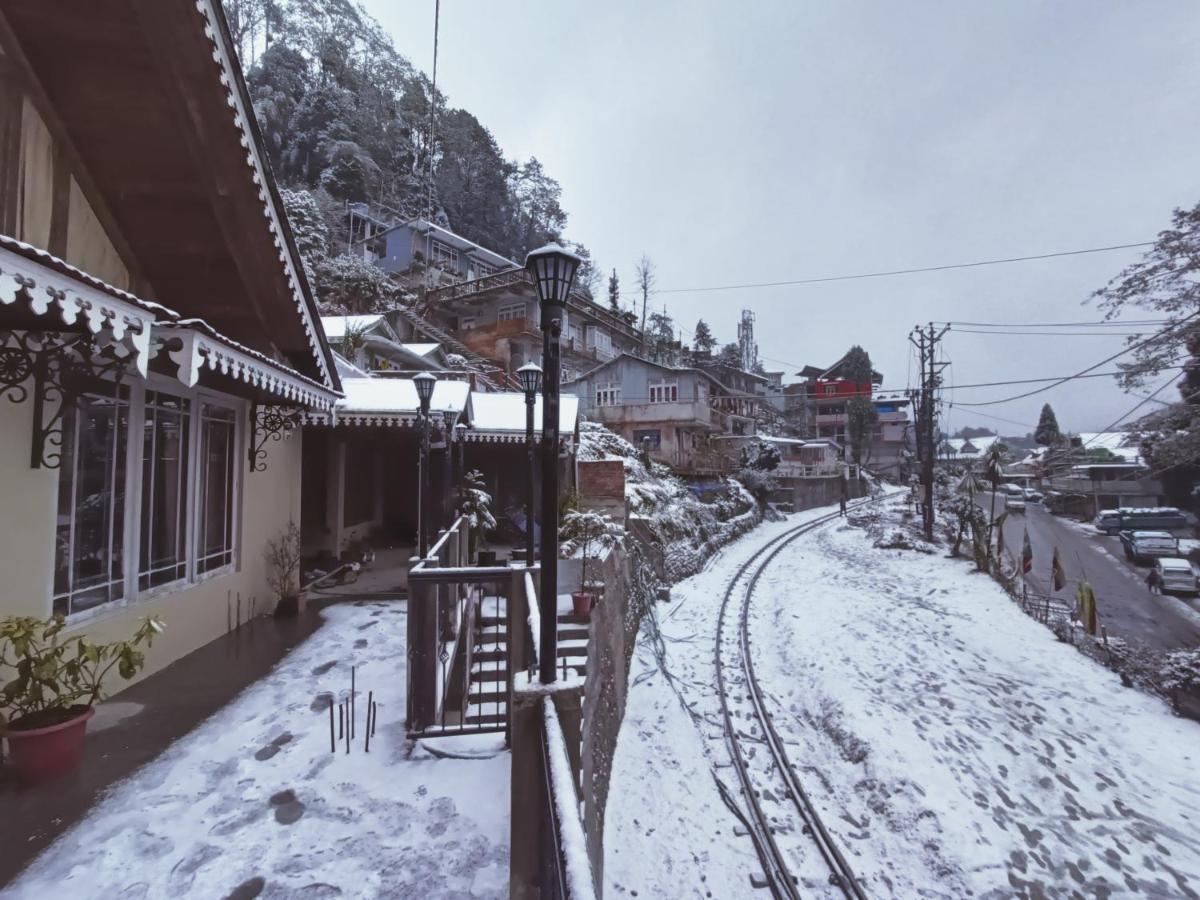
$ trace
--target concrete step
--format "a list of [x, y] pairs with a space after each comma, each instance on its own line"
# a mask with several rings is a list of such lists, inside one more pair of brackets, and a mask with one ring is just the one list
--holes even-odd
[[497, 669], [491, 667], [491, 664], [487, 664], [487, 667], [477, 667], [473, 666], [470, 678], [472, 684], [479, 682], [507, 682], [508, 672], [506, 667]]
[[560, 626], [558, 630], [558, 638], [560, 641], [567, 640], [581, 640], [586, 643], [589, 636], [589, 630], [585, 628], [579, 628], [574, 626], [568, 627], [564, 627]]
[[505, 725], [507, 722], [507, 716], [504, 712], [500, 714], [484, 714], [478, 715], [468, 714], [465, 718], [466, 723], [472, 725]]

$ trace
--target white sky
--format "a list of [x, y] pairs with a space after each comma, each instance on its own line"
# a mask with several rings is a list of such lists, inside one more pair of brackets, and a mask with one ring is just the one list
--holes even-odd
[[[1200, 201], [1200, 9], [1191, 0], [1012, 2], [760, 2], [756, 3], [514, 0], [449, 0], [442, 2], [438, 81], [453, 105], [474, 112], [512, 158], [536, 155], [562, 184], [570, 237], [586, 244], [603, 270], [618, 269], [626, 303], [632, 300], [635, 262], [644, 250], [657, 263], [659, 288], [689, 288], [926, 266], [1149, 240], [1168, 223], [1171, 209]], [[833, 362], [853, 342], [867, 348], [889, 387], [904, 387], [910, 373], [907, 334], [917, 321], [1053, 322], [1099, 319], [1083, 301], [1138, 252], [1120, 251], [1054, 260], [824, 285], [657, 296], [687, 333], [702, 316], [722, 341], [734, 340], [741, 308], [754, 309], [760, 354], [770, 370]], [[1118, 350], [1120, 338], [951, 335], [944, 344], [953, 364], [947, 380], [961, 384], [1072, 373]], [[1141, 398], [1123, 395], [1109, 379], [1093, 379], [971, 414], [964, 407], [950, 410], [943, 426], [993, 425], [1012, 434], [1026, 429], [982, 418], [985, 413], [1033, 426], [1042, 402], [1051, 401], [1064, 428], [1093, 431], [1110, 423]], [[431, 62], [434, 0], [363, 0], [406, 56], [427, 72]], [[998, 400], [1020, 388], [947, 393], [962, 400]]]

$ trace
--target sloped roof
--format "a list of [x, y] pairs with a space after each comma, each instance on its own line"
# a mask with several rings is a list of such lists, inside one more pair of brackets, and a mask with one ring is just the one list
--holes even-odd
[[[478, 432], [504, 432], [525, 434], [526, 426], [526, 407], [524, 394], [516, 392], [504, 392], [482, 393], [474, 392], [470, 398], [471, 428]], [[577, 397], [565, 394], [560, 396], [559, 415], [559, 433], [566, 435], [574, 432], [578, 416], [579, 401]], [[534, 420], [534, 432], [540, 435], [542, 422], [542, 401], [540, 396], [535, 399]]]
[[336, 390], [338, 376], [273, 176], [219, 0], [145, 3], [140, 0], [107, 0], [103, 3], [52, 4], [39, 0], [6, 0], [6, 54], [30, 69], [38, 88], [29, 95], [56, 135], [81, 188], [118, 250], [139, 293], [189, 318], [202, 318], [240, 345], [271, 357], [283, 356], [294, 369]]
[[357, 331], [363, 331], [385, 321], [383, 314], [369, 314], [365, 315], [324, 316], [319, 317], [328, 339], [335, 341], [342, 340], [348, 330]]
[[[415, 414], [419, 407], [419, 400], [413, 379], [399, 378], [367, 377], [347, 379], [342, 386], [346, 397], [336, 405], [336, 411], [339, 416], [345, 413], [364, 413]], [[430, 405], [431, 412], [440, 413], [448, 411], [462, 413], [466, 408], [470, 391], [469, 384], [465, 381], [438, 380], [435, 386]]]

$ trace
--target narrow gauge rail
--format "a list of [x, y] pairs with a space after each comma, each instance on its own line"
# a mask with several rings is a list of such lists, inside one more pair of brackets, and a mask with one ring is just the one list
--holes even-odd
[[[747, 825], [772, 895], [783, 900], [796, 900], [800, 897], [798, 881], [786, 856], [775, 840], [775, 829], [761, 805], [744, 750], [733, 721], [722, 651], [726, 615], [739, 585], [745, 584], [739, 610], [737, 642], [741, 657], [739, 669], [757, 722], [784, 792], [795, 807], [804, 834], [810, 836], [829, 871], [829, 882], [852, 900], [866, 900], [867, 896], [800, 783], [774, 726], [755, 673], [750, 653], [748, 614], [752, 594], [761, 574], [776, 556], [792, 541], [838, 518], [840, 513], [832, 513], [798, 525], [764, 545], [737, 570], [724, 595], [719, 613], [715, 653], [718, 688], [731, 762], [737, 773], [748, 812]], [[848, 509], [857, 509], [885, 498], [877, 497], [849, 504]]]

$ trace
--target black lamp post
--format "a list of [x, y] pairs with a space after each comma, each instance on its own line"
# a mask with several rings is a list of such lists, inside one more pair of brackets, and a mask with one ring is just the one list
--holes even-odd
[[428, 372], [421, 372], [414, 376], [413, 380], [419, 400], [420, 439], [418, 490], [418, 557], [423, 560], [428, 555], [428, 535], [427, 531], [429, 464], [429, 422], [430, 404], [437, 378]]
[[536, 456], [534, 440], [534, 415], [536, 396], [541, 387], [542, 377], [542, 369], [536, 363], [528, 363], [518, 369], [518, 375], [525, 395], [526, 409], [526, 433], [528, 478], [527, 485], [526, 520], [526, 566], [532, 565], [535, 557], [534, 518], [536, 470]]
[[465, 467], [465, 446], [468, 427], [465, 423], [459, 423], [454, 427], [455, 435], [455, 441], [457, 449], [457, 477], [456, 484], [461, 487], [465, 481], [466, 472]]
[[445, 445], [443, 465], [443, 518], [449, 528], [453, 518], [454, 503], [452, 487], [453, 447], [452, 439], [455, 435], [455, 421], [457, 417], [457, 413], [447, 409], [443, 414], [444, 418], [444, 425]]
[[558, 494], [559, 488], [558, 467], [560, 366], [559, 345], [566, 305], [581, 258], [556, 244], [551, 244], [527, 254], [526, 265], [534, 280], [541, 308], [540, 324], [543, 334], [543, 356], [542, 489], [540, 609], [540, 637], [539, 674], [542, 683], [551, 683], [556, 679], [557, 629]]

